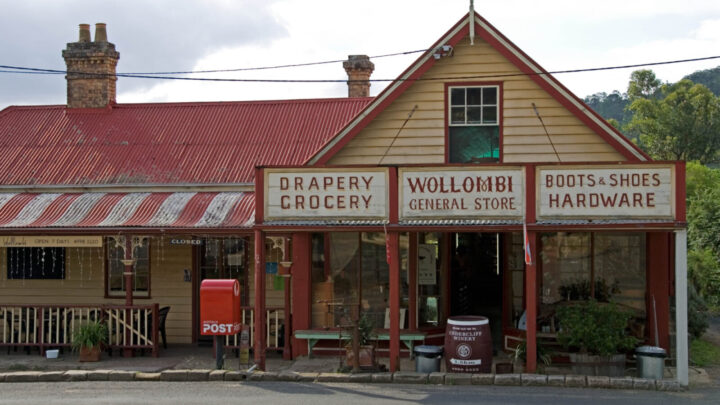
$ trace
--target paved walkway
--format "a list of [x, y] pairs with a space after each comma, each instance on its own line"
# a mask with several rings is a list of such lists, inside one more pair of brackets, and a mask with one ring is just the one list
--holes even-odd
[[[0, 353], [0, 371], [56, 371], [76, 369], [81, 370], [122, 370], [146, 372], [159, 372], [164, 370], [181, 369], [214, 369], [216, 365], [212, 347], [198, 347], [194, 345], [172, 345], [167, 349], [161, 349], [159, 357], [153, 358], [148, 352], [143, 356], [136, 352], [136, 356], [131, 358], [124, 358], [116, 352], [111, 356], [103, 352], [101, 362], [85, 363], [78, 362], [77, 354], [66, 350], [56, 359], [47, 359], [39, 355], [38, 350], [32, 350], [30, 354], [21, 349], [16, 352], [11, 350], [8, 355], [5, 348]], [[326, 372], [336, 372], [341, 365], [339, 357], [329, 356], [315, 356], [311, 359], [304, 357], [291, 361], [282, 359], [279, 354], [268, 353], [266, 363], [267, 371]], [[225, 362], [225, 369], [239, 371], [246, 370], [253, 364], [241, 364], [235, 355], [228, 352]], [[407, 359], [401, 359], [401, 370], [414, 370], [414, 361]]]
[[[39, 355], [36, 350], [27, 355], [23, 350], [12, 351], [8, 354], [0, 351], [0, 372], [27, 371], [103, 370], [120, 371], [128, 371], [144, 373], [157, 373], [175, 370], [215, 370], [215, 362], [212, 348], [187, 345], [173, 345], [166, 350], [161, 350], [160, 357], [154, 358], [149, 355], [125, 358], [115, 353], [112, 357], [104, 353], [101, 361], [94, 363], [79, 363], [76, 354], [68, 351], [59, 355], [59, 359], [47, 359]], [[276, 374], [289, 373], [334, 373], [342, 366], [340, 357], [323, 356], [310, 358], [302, 357], [292, 361], [284, 360], [280, 355], [270, 353], [267, 357], [266, 365], [267, 371]], [[718, 385], [718, 381], [702, 369], [690, 368], [690, 386], [700, 387]], [[225, 370], [242, 372], [247, 370], [252, 364], [241, 364], [238, 358], [228, 353], [225, 363]], [[555, 366], [547, 369], [545, 373], [552, 376], [571, 375], [569, 368]], [[415, 361], [410, 359], [401, 359], [400, 368], [403, 372], [411, 372], [415, 370]], [[666, 377], [672, 379], [674, 370], [668, 367]], [[388, 360], [381, 358], [381, 362]], [[633, 370], [629, 370], [629, 376]]]

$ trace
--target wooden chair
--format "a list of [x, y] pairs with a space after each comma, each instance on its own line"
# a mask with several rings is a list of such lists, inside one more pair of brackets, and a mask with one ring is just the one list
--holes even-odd
[[159, 309], [158, 314], [159, 319], [158, 328], [161, 334], [163, 343], [163, 348], [167, 350], [166, 333], [166, 329], [165, 327], [167, 316], [170, 310], [170, 306], [166, 306]]

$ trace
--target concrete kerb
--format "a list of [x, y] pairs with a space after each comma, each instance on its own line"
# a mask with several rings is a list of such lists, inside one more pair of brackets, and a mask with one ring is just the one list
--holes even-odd
[[401, 371], [393, 373], [393, 382], [403, 384], [426, 384], [429, 378], [429, 374], [425, 373], [409, 372], [403, 372]]
[[436, 372], [430, 373], [405, 372], [386, 373], [361, 373], [353, 374], [282, 371], [278, 372], [255, 372], [218, 370], [189, 369], [187, 370], [166, 370], [154, 373], [116, 370], [28, 371], [6, 372], [0, 373], [0, 383], [35, 382], [92, 381], [172, 381], [176, 382], [195, 381], [264, 381], [335, 383], [386, 383], [411, 384], [468, 385], [528, 386], [539, 386], [624, 389], [670, 391], [675, 392], [687, 389], [674, 380], [652, 380], [633, 377], [616, 377], [573, 375], [513, 374], [467, 374]]

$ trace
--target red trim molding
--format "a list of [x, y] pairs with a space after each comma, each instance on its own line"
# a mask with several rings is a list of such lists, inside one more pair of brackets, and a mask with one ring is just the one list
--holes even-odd
[[264, 196], [265, 198], [264, 189], [264, 168], [256, 168], [255, 171], [255, 224], [262, 224], [264, 220]]

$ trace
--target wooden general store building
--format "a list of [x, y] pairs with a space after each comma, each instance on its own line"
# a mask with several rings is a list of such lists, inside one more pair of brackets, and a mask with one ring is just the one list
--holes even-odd
[[[385, 338], [380, 347], [393, 369], [417, 342], [442, 343], [447, 317], [462, 314], [484, 315], [490, 318], [494, 348], [501, 351], [528, 340], [528, 370], [533, 370], [537, 342], [552, 342], [556, 329], [552, 312], [559, 302], [575, 299], [583, 285], [634, 311], [635, 334], [649, 342], [655, 339], [677, 359], [679, 380], [687, 382], [685, 169], [683, 162], [655, 162], [476, 13], [466, 15], [376, 97], [368, 97], [373, 64], [364, 56], [352, 56], [344, 63], [350, 90], [349, 98], [247, 102], [116, 104], [114, 70], [119, 57], [100, 23], [92, 42], [88, 26], [81, 25], [79, 42], [69, 43], [63, 54], [68, 65], [68, 105], [12, 106], [0, 112], [0, 235], [2, 345], [50, 347], [67, 343], [66, 334], [57, 332], [101, 313], [114, 325], [112, 346], [119, 349], [158, 348], [159, 307], [171, 307], [164, 324], [169, 344], [198, 344], [198, 288], [205, 278], [238, 278], [256, 362], [263, 366], [266, 350], [281, 350], [286, 357], [337, 352], [337, 340], [307, 341], [312, 331], [338, 331], [362, 312]], [[677, 317], [669, 309], [676, 299]], [[527, 230], [528, 259], [523, 229]]]

